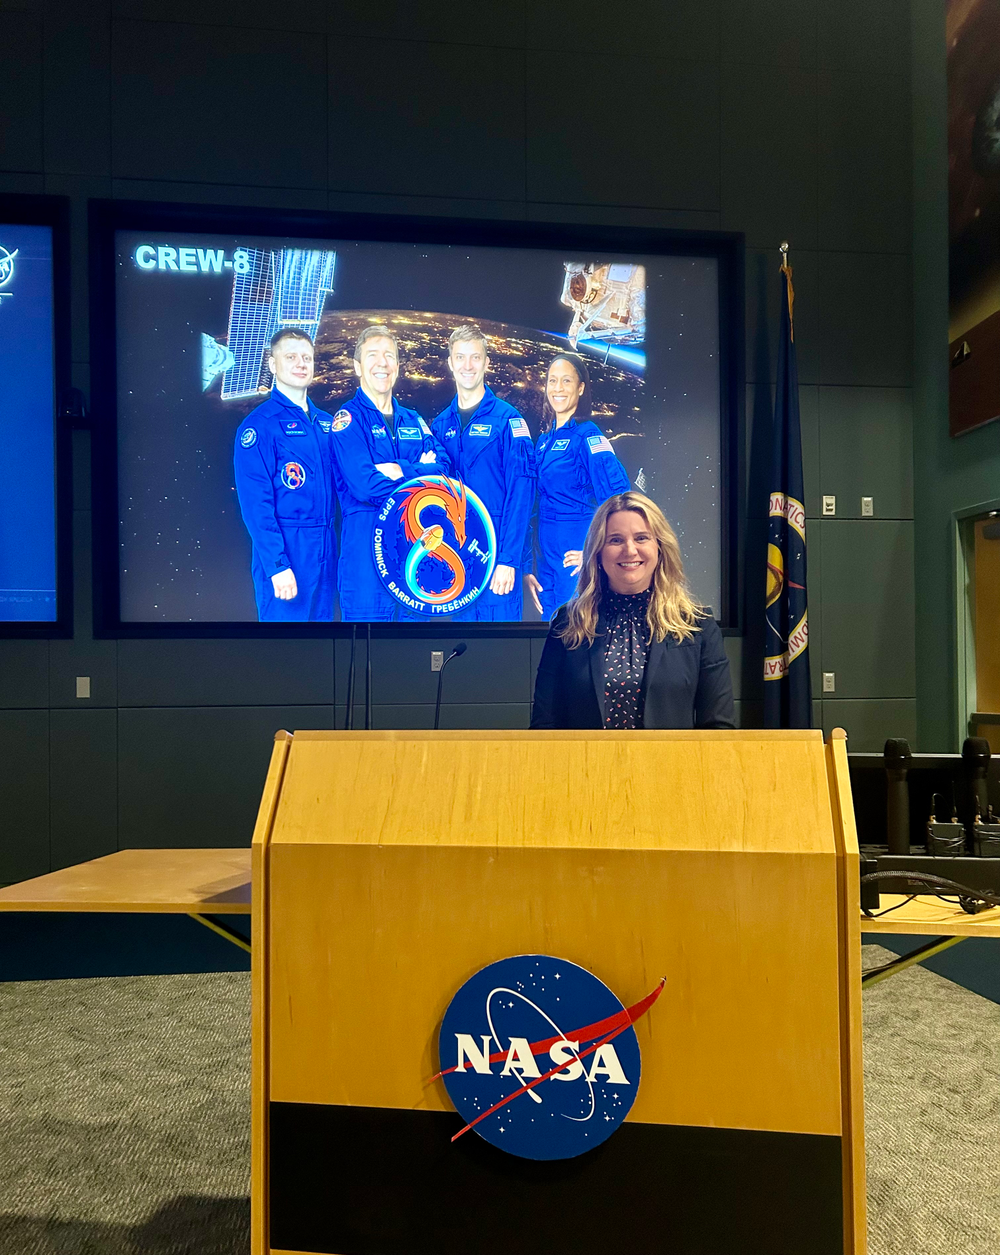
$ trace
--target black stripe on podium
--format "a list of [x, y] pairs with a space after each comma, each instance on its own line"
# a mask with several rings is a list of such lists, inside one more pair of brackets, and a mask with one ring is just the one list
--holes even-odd
[[272, 1102], [270, 1109], [270, 1245], [281, 1250], [342, 1255], [549, 1255], [561, 1251], [654, 1255], [843, 1255], [841, 1138], [818, 1135], [626, 1123], [604, 1144], [570, 1161], [535, 1162], [504, 1154], [470, 1131], [453, 1145], [449, 1139], [463, 1124], [453, 1113]]

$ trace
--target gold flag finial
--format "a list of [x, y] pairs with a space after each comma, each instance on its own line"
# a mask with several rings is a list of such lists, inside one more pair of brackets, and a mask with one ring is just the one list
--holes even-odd
[[793, 316], [794, 294], [792, 282], [792, 269], [788, 261], [789, 244], [786, 240], [779, 247], [782, 257], [780, 272], [786, 276], [787, 281], [788, 307], [790, 327], [790, 339], [794, 343], [794, 323]]

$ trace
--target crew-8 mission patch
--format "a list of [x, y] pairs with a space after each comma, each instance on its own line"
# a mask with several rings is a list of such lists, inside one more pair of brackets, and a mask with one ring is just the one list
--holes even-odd
[[623, 1122], [636, 1099], [641, 1073], [640, 1049], [633, 1025], [656, 1001], [664, 984], [629, 1008], [595, 975], [567, 960], [536, 954], [505, 958], [479, 971], [458, 990], [443, 1017], [439, 1040], [440, 1073], [450, 1098], [466, 1123], [453, 1140], [472, 1131], [502, 1150], [530, 1160], [573, 1159], [605, 1141]]

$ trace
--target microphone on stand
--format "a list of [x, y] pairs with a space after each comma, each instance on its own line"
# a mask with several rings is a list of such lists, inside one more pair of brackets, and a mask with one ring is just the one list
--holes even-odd
[[439, 730], [442, 690], [444, 670], [452, 659], [460, 656], [466, 652], [467, 648], [467, 644], [463, 642], [458, 644], [444, 662], [438, 674], [438, 680], [435, 713], [433, 726], [434, 730]]
[[352, 623], [351, 636], [351, 647], [346, 699], [345, 730], [354, 730], [354, 697], [356, 662], [356, 651], [357, 625]]
[[910, 854], [910, 818], [907, 774], [912, 764], [912, 754], [907, 741], [902, 738], [891, 738], [886, 740], [884, 748], [884, 760], [887, 778], [887, 845], [889, 854]]
[[984, 817], [988, 815], [987, 777], [991, 756], [990, 744], [985, 738], [965, 738], [961, 753], [964, 768], [963, 811], [959, 813], [959, 818], [966, 826], [971, 836], [977, 817]]
[[365, 729], [370, 731], [373, 725], [372, 712], [372, 680], [371, 657], [371, 623], [366, 624], [366, 693], [365, 716]]

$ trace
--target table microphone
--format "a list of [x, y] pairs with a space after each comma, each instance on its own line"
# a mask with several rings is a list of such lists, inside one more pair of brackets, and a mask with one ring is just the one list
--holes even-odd
[[987, 778], [991, 755], [989, 742], [984, 738], [969, 737], [964, 741], [961, 753], [964, 769], [965, 780], [963, 813], [959, 815], [960, 820], [965, 823], [971, 836], [976, 817], [988, 814], [989, 807]]
[[463, 642], [458, 644], [444, 662], [438, 674], [438, 681], [435, 713], [433, 726], [434, 730], [439, 730], [442, 689], [444, 669], [453, 658], [460, 656], [466, 652], [467, 648], [467, 644]]
[[884, 760], [887, 777], [887, 844], [889, 854], [910, 854], [910, 832], [909, 799], [907, 775], [912, 761], [912, 755], [907, 741], [902, 738], [891, 738], [886, 740], [884, 748]]

